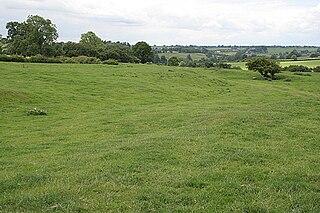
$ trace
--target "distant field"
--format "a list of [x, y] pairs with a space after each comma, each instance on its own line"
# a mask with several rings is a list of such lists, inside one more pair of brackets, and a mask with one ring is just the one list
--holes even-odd
[[234, 67], [241, 67], [241, 69], [246, 70], [247, 69], [245, 65], [247, 63], [245, 62], [228, 62], [228, 64], [230, 64]]
[[[307, 60], [305, 61], [288, 61], [280, 62], [281, 66], [285, 66], [294, 65], [303, 65], [309, 67], [313, 67], [320, 66], [320, 60]], [[228, 63], [231, 64], [233, 66], [238, 66], [245, 70], [246, 69], [247, 69], [245, 65], [247, 63], [245, 62], [231, 62], [233, 63]]]
[[[189, 53], [160, 53], [158, 54], [160, 58], [163, 55], [165, 55], [168, 60], [169, 58], [174, 56], [178, 58], [182, 58], [183, 59], [187, 57], [188, 54], [189, 56]], [[197, 60], [201, 59], [202, 58], [206, 58], [206, 55], [201, 53], [190, 53], [190, 54], [192, 58], [192, 59]]]
[[[320, 212], [320, 86], [320, 73], [313, 73], [309, 76], [300, 76], [285, 72], [280, 74], [282, 80], [272, 81], [252, 80], [258, 73], [244, 71], [185, 68], [150, 65], [122, 64], [118, 66], [100, 65], [0, 63], [0, 212], [228, 212]], [[26, 111], [35, 107], [48, 110], [48, 116], [28, 116]]]
[[308, 60], [306, 61], [291, 61], [281, 62], [282, 67], [283, 66], [296, 65], [303, 65], [309, 67], [313, 67], [320, 66], [320, 60]]
[[309, 50], [310, 52], [315, 51], [319, 48], [317, 47], [306, 48], [304, 47], [269, 47], [268, 50], [268, 54], [273, 55], [271, 54], [276, 54], [288, 52], [289, 53], [295, 49], [298, 51]]

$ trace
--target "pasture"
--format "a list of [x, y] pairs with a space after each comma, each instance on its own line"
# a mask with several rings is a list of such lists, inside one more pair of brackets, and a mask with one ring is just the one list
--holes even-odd
[[[320, 73], [313, 73], [309, 76], [299, 76], [285, 72], [280, 74], [283, 80], [269, 81], [252, 80], [258, 73], [243, 71], [122, 64], [118, 66], [101, 65], [0, 63], [0, 145], [0, 212], [194, 212], [320, 212], [320, 110]], [[47, 116], [28, 116], [27, 111], [36, 107], [49, 111]]]

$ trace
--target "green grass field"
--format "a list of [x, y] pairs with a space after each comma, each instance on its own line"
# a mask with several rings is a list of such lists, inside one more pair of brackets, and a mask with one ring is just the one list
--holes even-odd
[[313, 67], [320, 66], [320, 60], [307, 60], [305, 61], [289, 61], [281, 62], [282, 67], [283, 66], [296, 65], [303, 65], [309, 67]]
[[[283, 67], [293, 65], [303, 65], [312, 68], [318, 66], [320, 66], [320, 60], [307, 60], [303, 61], [280, 61], [280, 65]], [[247, 63], [245, 62], [231, 62], [227, 64], [231, 64], [233, 66], [238, 66], [245, 70], [247, 69], [245, 65]]]
[[[320, 212], [320, 110], [320, 73], [313, 73], [309, 76], [299, 76], [285, 72], [280, 74], [283, 80], [272, 81], [252, 80], [257, 73], [244, 71], [181, 68], [151, 65], [138, 65], [122, 64], [118, 66], [98, 65], [79, 65], [0, 63], [0, 146], [0, 212], [224, 212]], [[47, 110], [48, 116], [28, 116], [27, 111], [35, 107]]]

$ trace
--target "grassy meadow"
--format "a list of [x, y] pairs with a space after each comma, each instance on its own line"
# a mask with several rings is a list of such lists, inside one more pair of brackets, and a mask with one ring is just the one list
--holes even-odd
[[[0, 212], [218, 212], [320, 212], [320, 73], [313, 73], [309, 76], [300, 76], [285, 72], [280, 74], [282, 80], [271, 81], [251, 80], [259, 74], [249, 71], [222, 70], [144, 65], [122, 64], [118, 66], [104, 65], [46, 64], [0, 63], [0, 193]], [[49, 111], [47, 116], [28, 116], [27, 111], [36, 107]]]

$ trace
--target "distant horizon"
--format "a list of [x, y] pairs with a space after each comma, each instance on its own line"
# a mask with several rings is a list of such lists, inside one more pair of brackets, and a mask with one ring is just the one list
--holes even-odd
[[256, 46], [320, 46], [320, 2], [316, 0], [273, 0], [269, 1], [257, 0], [226, 0], [222, 2], [215, 0], [180, 0], [172, 1], [166, 0], [156, 1], [138, 0], [133, 2], [126, 0], [101, 0], [81, 1], [71, 0], [66, 2], [62, 0], [35, 0], [31, 1], [23, 0], [2, 0], [0, 7], [0, 34], [6, 38], [7, 32], [5, 26], [7, 22], [12, 21], [22, 22], [30, 15], [39, 15], [52, 21], [57, 27], [59, 35], [58, 41], [79, 41], [81, 34], [91, 30], [104, 40], [126, 42], [133, 44], [139, 41], [145, 41], [151, 45], [165, 46], [176, 45], [217, 46], [219, 45]]

